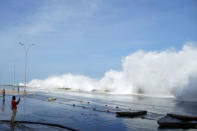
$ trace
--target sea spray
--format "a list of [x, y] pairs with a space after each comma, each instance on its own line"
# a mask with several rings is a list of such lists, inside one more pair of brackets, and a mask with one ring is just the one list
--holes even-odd
[[181, 101], [186, 101], [197, 102], [197, 96], [196, 98], [197, 94], [197, 75], [194, 75], [190, 77], [188, 82], [187, 85], [186, 84], [184, 88], [182, 88], [182, 90], [176, 92], [175, 95], [176, 93], [176, 98]]
[[147, 52], [141, 50], [134, 53], [126, 57], [122, 61], [122, 70], [118, 71], [112, 70], [106, 72], [103, 78], [99, 79], [94, 79], [87, 76], [79, 75], [74, 75], [70, 73], [67, 73], [60, 76], [52, 76], [46, 79], [42, 80], [35, 79], [29, 82], [27, 85], [37, 89], [43, 89], [48, 90], [60, 88], [70, 88], [71, 90], [90, 91], [111, 93], [120, 94], [138, 94], [152, 96], [162, 97], [166, 97], [170, 96], [172, 97], [181, 98], [182, 100], [197, 101], [194, 97], [197, 93], [197, 78], [195, 74], [197, 74], [197, 48], [190, 44], [185, 44], [181, 50], [177, 51], [172, 49], [159, 52], [155, 51], [151, 51]]
[[44, 80], [35, 79], [28, 83], [28, 86], [38, 88], [40, 89], [51, 90], [59, 88], [67, 88], [77, 91], [75, 90], [88, 91], [92, 91], [97, 85], [96, 86], [97, 81], [86, 76], [80, 75], [73, 75], [70, 73], [59, 76], [52, 76]]

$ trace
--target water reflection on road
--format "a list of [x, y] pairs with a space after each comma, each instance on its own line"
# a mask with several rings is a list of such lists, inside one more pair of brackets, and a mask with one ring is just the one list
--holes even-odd
[[[16, 120], [23, 121], [44, 122], [51, 123], [55, 123], [68, 126], [76, 129], [83, 130], [146, 130], [158, 130], [157, 120], [164, 115], [169, 112], [176, 112], [188, 114], [197, 115], [197, 103], [188, 103], [178, 102], [173, 99], [144, 97], [140, 96], [122, 95], [98, 94], [93, 93], [71, 92], [64, 92], [47, 92], [30, 92], [26, 95], [22, 95], [18, 94], [16, 98], [21, 97], [21, 102], [18, 106], [18, 111], [16, 116]], [[139, 117], [131, 119], [132, 118], [117, 118], [115, 114], [116, 111], [130, 111], [132, 110], [147, 110], [148, 112], [147, 116], [143, 119]], [[6, 95], [4, 101], [1, 97], [1, 110], [0, 112], [1, 120], [9, 120], [11, 116], [11, 112], [10, 105], [12, 95]], [[20, 124], [16, 126], [17, 129], [22, 126], [25, 130], [26, 127], [31, 128], [35, 126], [31, 125]], [[47, 97], [53, 97], [58, 98], [54, 101], [48, 101]], [[0, 124], [0, 127], [8, 128], [4, 124]], [[53, 127], [47, 127], [50, 129]]]

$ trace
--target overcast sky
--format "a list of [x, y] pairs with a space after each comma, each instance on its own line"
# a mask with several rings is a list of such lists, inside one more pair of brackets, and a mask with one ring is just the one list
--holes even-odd
[[149, 51], [154, 50], [159, 51], [170, 48], [180, 49], [184, 43], [192, 41], [197, 41], [197, 0], [1, 0], [0, 5], [0, 83], [13, 83], [14, 71], [15, 66], [16, 77], [16, 81], [21, 83], [24, 79], [24, 49], [17, 43], [20, 42], [27, 44], [36, 44], [30, 50], [28, 58], [28, 81], [34, 78], [44, 78], [53, 75], [58, 75], [66, 73], [81, 74], [97, 78], [102, 77], [107, 70], [114, 69], [121, 70], [121, 59], [138, 50], [142, 50]]

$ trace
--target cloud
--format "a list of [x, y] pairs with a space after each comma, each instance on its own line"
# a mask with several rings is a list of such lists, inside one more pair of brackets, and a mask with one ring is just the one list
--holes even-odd
[[58, 1], [54, 0], [49, 0], [51, 1], [48, 1], [37, 10], [33, 16], [29, 16], [26, 21], [25, 25], [24, 25], [21, 27], [19, 27], [22, 31], [24, 34], [35, 35], [35, 34], [39, 35], [39, 33], [46, 32], [53, 32], [57, 30], [59, 26], [65, 26], [66, 24], [70, 24], [68, 25], [71, 26], [77, 22], [82, 21], [90, 17], [99, 9], [97, 0], [84, 0], [76, 2], [71, 1], [59, 0]]

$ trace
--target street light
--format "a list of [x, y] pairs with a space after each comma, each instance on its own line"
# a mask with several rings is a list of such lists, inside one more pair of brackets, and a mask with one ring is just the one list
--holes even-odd
[[28, 52], [31, 47], [35, 45], [36, 44], [33, 44], [27, 45], [20, 42], [19, 41], [19, 45], [23, 46], [25, 51], [25, 65], [24, 78], [24, 86], [26, 90], [26, 78], [27, 68], [27, 64]]

